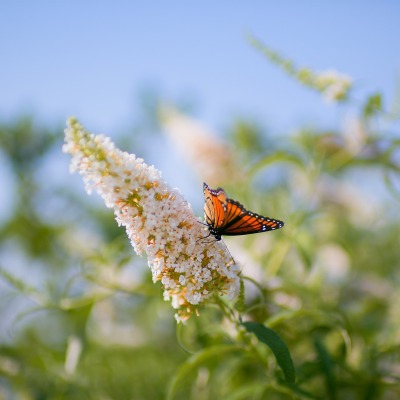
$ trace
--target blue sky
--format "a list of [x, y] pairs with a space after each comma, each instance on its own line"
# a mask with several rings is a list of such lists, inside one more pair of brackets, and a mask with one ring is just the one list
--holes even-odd
[[248, 2], [209, 1], [195, 2], [173, 1], [169, 2], [95, 1], [19, 1], [3, 0], [0, 4], [0, 119], [7, 119], [22, 112], [31, 112], [43, 121], [54, 123], [62, 121], [71, 115], [77, 116], [89, 129], [110, 134], [135, 119], [137, 111], [137, 94], [148, 85], [158, 87], [163, 95], [172, 100], [190, 99], [196, 106], [197, 116], [215, 129], [225, 126], [235, 116], [253, 117], [279, 132], [303, 124], [333, 124], [341, 110], [325, 103], [314, 93], [298, 85], [269, 63], [245, 40], [245, 35], [250, 32], [267, 44], [298, 63], [319, 70], [334, 68], [353, 77], [362, 93], [382, 90], [389, 102], [394, 92], [393, 86], [400, 71], [400, 51], [398, 45], [400, 34], [400, 3], [395, 1], [318, 2], [314, 1]]

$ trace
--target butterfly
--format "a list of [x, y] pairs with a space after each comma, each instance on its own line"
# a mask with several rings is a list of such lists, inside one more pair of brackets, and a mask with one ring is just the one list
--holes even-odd
[[243, 235], [251, 234], [279, 229], [284, 226], [284, 222], [274, 219], [262, 216], [247, 210], [238, 202], [227, 197], [226, 193], [222, 188], [212, 189], [204, 182], [203, 187], [205, 201], [204, 210], [206, 225], [208, 226], [209, 234], [214, 236], [217, 241], [220, 241], [222, 235], [228, 236]]

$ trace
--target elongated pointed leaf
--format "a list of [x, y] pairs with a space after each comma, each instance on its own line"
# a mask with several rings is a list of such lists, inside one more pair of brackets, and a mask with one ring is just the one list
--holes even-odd
[[336, 386], [333, 364], [332, 359], [329, 353], [324, 344], [320, 339], [316, 338], [314, 341], [314, 346], [317, 353], [318, 358], [321, 364], [321, 369], [325, 376], [327, 398], [332, 399], [336, 399], [336, 390], [337, 384]]
[[169, 386], [166, 398], [168, 400], [172, 400], [174, 397], [180, 383], [186, 378], [188, 374], [197, 369], [209, 360], [219, 359], [226, 354], [227, 354], [239, 351], [244, 351], [242, 347], [235, 345], [225, 345], [223, 346], [215, 346], [204, 349], [200, 351], [193, 355], [184, 362], [180, 367], [173, 378]]
[[286, 163], [293, 164], [301, 168], [303, 164], [301, 159], [297, 155], [281, 151], [277, 151], [264, 157], [251, 167], [249, 173], [252, 177], [258, 172], [263, 169], [273, 164], [280, 163]]
[[239, 292], [238, 299], [235, 304], [235, 309], [240, 312], [242, 312], [244, 311], [245, 301], [245, 293], [244, 282], [242, 278], [240, 278], [240, 288]]
[[276, 359], [278, 364], [282, 370], [284, 374], [285, 378], [288, 383], [295, 383], [295, 370], [294, 366], [289, 350], [284, 342], [276, 332], [262, 324], [254, 322], [244, 322], [243, 325], [248, 332], [254, 333], [259, 340], [263, 343], [267, 345], [272, 351]]

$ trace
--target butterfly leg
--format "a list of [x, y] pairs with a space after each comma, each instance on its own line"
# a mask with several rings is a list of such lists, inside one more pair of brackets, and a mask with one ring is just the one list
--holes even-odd
[[[209, 237], [210, 237], [211, 233], [209, 231], [209, 234], [207, 236], [201, 237], [200, 238], [196, 240], [196, 243], [200, 241], [201, 240], [203, 240]], [[211, 243], [210, 241], [209, 243]]]

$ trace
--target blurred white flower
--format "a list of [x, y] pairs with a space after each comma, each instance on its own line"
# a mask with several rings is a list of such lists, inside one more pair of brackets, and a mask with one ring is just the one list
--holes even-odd
[[331, 102], [339, 101], [345, 99], [351, 87], [352, 81], [350, 77], [346, 75], [341, 74], [334, 70], [329, 70], [316, 74], [315, 79], [315, 85], [317, 89], [322, 93], [326, 101]]
[[334, 283], [338, 284], [342, 283], [347, 279], [351, 264], [349, 255], [343, 248], [333, 243], [329, 243], [320, 247], [315, 257], [313, 268], [308, 278], [310, 281], [321, 279], [327, 283], [331, 284]]
[[358, 119], [346, 119], [345, 124], [343, 131], [346, 149], [351, 155], [355, 155], [359, 154], [367, 142], [368, 134], [366, 127], [362, 120]]
[[81, 341], [78, 336], [74, 335], [70, 336], [69, 335], [64, 367], [67, 375], [73, 375], [76, 370], [82, 351], [83, 346]]
[[236, 172], [240, 169], [236, 167], [232, 151], [230, 150], [229, 145], [215, 135], [197, 121], [189, 117], [184, 115], [172, 107], [164, 106], [160, 108], [160, 120], [164, 131], [178, 149], [193, 167], [196, 173], [200, 176], [202, 181], [206, 181], [212, 186], [216, 186], [225, 181], [237, 180], [241, 178]]
[[154, 281], [161, 281], [165, 291], [164, 298], [172, 300], [173, 307], [178, 309], [177, 320], [184, 320], [197, 311], [197, 306], [215, 293], [223, 293], [232, 298], [236, 297], [239, 289], [239, 268], [234, 264], [226, 248], [221, 242], [209, 243], [198, 239], [205, 236], [204, 226], [197, 220], [190, 206], [177, 189], [170, 188], [162, 179], [160, 171], [146, 164], [143, 160], [116, 148], [109, 138], [102, 135], [93, 135], [83, 129], [76, 119], [68, 119], [63, 151], [72, 155], [71, 171], [78, 171], [82, 176], [89, 194], [94, 188], [104, 200], [107, 207], [114, 208], [117, 222], [126, 227], [126, 231], [137, 254], [146, 253]]

